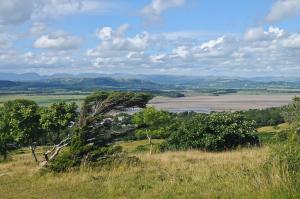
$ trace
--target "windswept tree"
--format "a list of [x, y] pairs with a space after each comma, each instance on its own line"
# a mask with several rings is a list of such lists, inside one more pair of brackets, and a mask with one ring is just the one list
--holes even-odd
[[152, 153], [153, 143], [152, 144], [152, 139], [153, 137], [160, 138], [166, 138], [168, 133], [167, 128], [170, 127], [170, 124], [172, 120], [171, 114], [165, 111], [159, 111], [157, 110], [153, 107], [149, 107], [135, 114], [133, 118], [133, 123], [137, 126], [136, 135], [139, 136], [146, 136], [149, 142], [150, 146], [150, 154]]
[[40, 126], [39, 119], [40, 121], [39, 109], [38, 105], [34, 101], [19, 99], [20, 100], [9, 101], [4, 104], [3, 109], [4, 114], [3, 115], [5, 118], [6, 125], [5, 129], [9, 129], [9, 135], [13, 136], [18, 143], [23, 146], [29, 146], [31, 150], [34, 160], [38, 162], [35, 152], [36, 147], [36, 143], [41, 136], [42, 136], [42, 132]]
[[54, 152], [55, 156], [52, 155], [50, 160], [48, 162], [55, 160], [52, 166], [59, 162], [63, 162], [63, 168], [53, 170], [64, 170], [70, 167], [78, 166], [87, 162], [95, 162], [106, 158], [120, 151], [120, 147], [113, 147], [112, 144], [120, 137], [126, 135], [128, 128], [122, 128], [118, 130], [114, 129], [112, 123], [119, 120], [115, 120], [117, 113], [125, 111], [130, 108], [144, 108], [152, 96], [143, 93], [121, 92], [96, 92], [86, 98], [82, 106], [79, 120], [75, 128], [76, 128], [74, 133], [70, 140], [67, 140], [59, 144], [54, 151], [60, 150], [60, 149], [71, 141], [70, 146], [70, 154], [64, 154], [56, 159], [55, 157], [58, 153]]
[[75, 122], [77, 115], [77, 110], [78, 106], [74, 103], [59, 102], [53, 104], [48, 107], [43, 107], [40, 112], [41, 116], [40, 121], [42, 129], [46, 132], [48, 140], [47, 141], [52, 144], [58, 144], [65, 136], [66, 138], [66, 133], [64, 133], [68, 128], [71, 124], [73, 122]]

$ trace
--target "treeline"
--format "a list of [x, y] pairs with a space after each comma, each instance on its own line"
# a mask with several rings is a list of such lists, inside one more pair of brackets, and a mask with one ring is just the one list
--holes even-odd
[[285, 122], [283, 114], [284, 110], [285, 112], [286, 107], [272, 107], [274, 108], [258, 109], [252, 109], [245, 111], [241, 111], [240, 114], [244, 115], [246, 119], [250, 120], [254, 120], [256, 123], [256, 127], [271, 126], [277, 125]]
[[68, 104], [64, 102], [55, 103], [48, 107], [39, 107], [34, 101], [20, 99], [4, 103], [3, 107], [0, 107], [0, 154], [2, 154], [5, 160], [9, 151], [20, 147], [29, 146], [36, 162], [38, 161], [35, 152], [36, 146], [41, 145], [51, 145], [56, 144], [65, 136], [70, 133], [70, 128], [71, 122], [75, 121], [77, 117], [77, 105], [73, 103]]

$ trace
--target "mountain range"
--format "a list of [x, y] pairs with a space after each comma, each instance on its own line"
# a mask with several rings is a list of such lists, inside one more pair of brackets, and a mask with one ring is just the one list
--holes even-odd
[[16, 73], [0, 73], [0, 90], [49, 90], [53, 89], [76, 90], [89, 90], [102, 89], [125, 90], [167, 90], [200, 89], [300, 89], [300, 78], [292, 77], [257, 77], [251, 78], [229, 77], [220, 77], [208, 76], [204, 77], [196, 76], [183, 76], [161, 75], [147, 75], [143, 74], [139, 75], [129, 74], [107, 74], [93, 73], [71, 74], [64, 74], [40, 75], [36, 73], [14, 74]]

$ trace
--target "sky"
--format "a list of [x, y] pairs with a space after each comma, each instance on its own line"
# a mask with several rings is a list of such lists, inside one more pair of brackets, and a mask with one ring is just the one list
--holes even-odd
[[122, 73], [145, 74], [189, 75], [202, 76], [211, 75], [218, 76], [239, 76], [243, 77], [266, 76], [300, 76], [300, 0], [228, 0], [224, 1], [216, 0], [50, 0], [0, 0], [0, 72], [8, 72], [21, 73], [34, 72], [42, 74], [65, 73]]

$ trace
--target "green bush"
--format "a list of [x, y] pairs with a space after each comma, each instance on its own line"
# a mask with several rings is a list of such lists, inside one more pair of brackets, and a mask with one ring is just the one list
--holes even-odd
[[[174, 149], [178, 150], [185, 149], [199, 149], [211, 151], [220, 151], [224, 150], [233, 149], [239, 146], [249, 146], [258, 145], [259, 141], [256, 129], [253, 121], [249, 121], [245, 120], [243, 116], [239, 114], [235, 113], [228, 113], [224, 112], [222, 113], [213, 113], [209, 115], [198, 115], [184, 121], [182, 123], [177, 130], [175, 130], [167, 140], [166, 144], [168, 149]], [[166, 148], [166, 145], [161, 147]]]
[[60, 155], [52, 162], [51, 163], [48, 167], [51, 171], [58, 172], [64, 172], [69, 170], [74, 169], [80, 165], [80, 161], [78, 158], [77, 160], [75, 156], [68, 151], [65, 151]]

